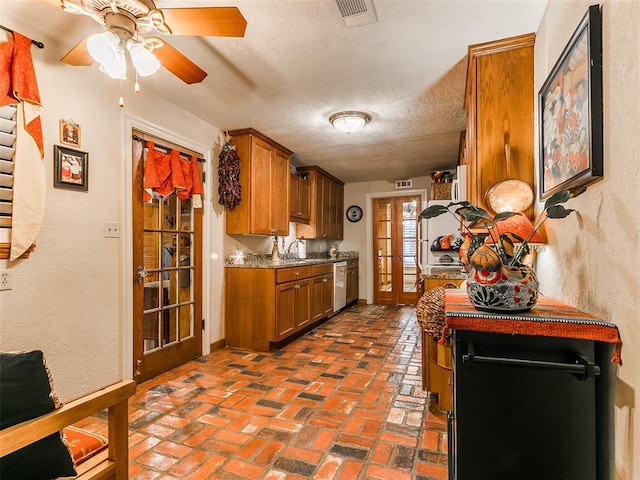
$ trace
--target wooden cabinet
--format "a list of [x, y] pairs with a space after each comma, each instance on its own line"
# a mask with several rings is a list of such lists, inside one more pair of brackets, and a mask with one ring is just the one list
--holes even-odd
[[462, 279], [437, 278], [432, 278], [426, 277], [425, 279], [424, 290], [425, 292], [436, 287], [441, 286], [445, 288], [459, 288], [464, 280]]
[[359, 261], [356, 259], [347, 261], [346, 293], [346, 301], [347, 305], [358, 300], [359, 294]]
[[313, 265], [313, 276], [311, 280], [311, 321], [314, 322], [326, 317], [333, 312], [333, 291], [334, 287], [333, 268], [333, 264], [326, 264], [322, 265]]
[[256, 131], [252, 129], [229, 131], [240, 159], [240, 181], [242, 188], [240, 204], [234, 209], [226, 212], [226, 234], [289, 235], [289, 188], [290, 156], [292, 152]]
[[[468, 201], [486, 209], [485, 194], [494, 183], [508, 178], [524, 181], [533, 187], [534, 177], [534, 110], [533, 59], [534, 33], [471, 46], [469, 50], [465, 105], [467, 116], [465, 137], [466, 147], [462, 156], [468, 167]], [[505, 154], [505, 144], [509, 144], [511, 149], [511, 159], [508, 172]], [[532, 207], [525, 212], [531, 219], [534, 213]]]
[[309, 225], [297, 225], [297, 237], [311, 238], [327, 240], [342, 240], [344, 229], [343, 219], [344, 211], [344, 183], [329, 174], [318, 167], [299, 167], [298, 172], [307, 174], [311, 187], [311, 213]]
[[303, 280], [277, 285], [276, 290], [276, 301], [275, 334], [272, 341], [278, 342], [310, 323], [310, 279]]
[[225, 337], [227, 346], [264, 351], [269, 351], [273, 344], [277, 344], [315, 323], [322, 320], [332, 313], [333, 305], [333, 264], [306, 265], [282, 268], [225, 268]]
[[290, 172], [289, 195], [289, 218], [291, 222], [309, 224], [311, 217], [311, 185], [308, 179]]

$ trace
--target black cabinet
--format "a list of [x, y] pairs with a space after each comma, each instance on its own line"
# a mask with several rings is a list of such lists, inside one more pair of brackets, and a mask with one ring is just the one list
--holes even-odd
[[610, 361], [614, 346], [588, 340], [454, 330], [452, 340], [453, 370], [453, 407], [449, 421], [449, 449], [450, 455], [449, 476], [451, 480], [601, 480], [612, 478], [612, 457], [613, 447], [611, 386], [614, 369]]

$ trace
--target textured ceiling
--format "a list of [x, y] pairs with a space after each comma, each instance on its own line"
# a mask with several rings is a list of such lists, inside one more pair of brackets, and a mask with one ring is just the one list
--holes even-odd
[[[143, 87], [183, 106], [197, 116], [224, 130], [253, 127], [294, 152], [293, 163], [297, 165], [319, 165], [345, 182], [405, 179], [456, 166], [460, 132], [465, 127], [463, 103], [468, 45], [536, 31], [548, 0], [440, 0], [373, 0], [378, 23], [356, 27], [345, 27], [335, 0], [232, 0], [228, 1], [194, 0], [157, 0], [157, 7], [234, 5], [238, 7], [248, 22], [245, 38], [171, 37], [168, 42], [210, 74], [201, 84], [187, 85], [164, 70], [144, 80]], [[68, 14], [53, 6], [34, 0], [0, 0], [3, 17], [16, 17], [33, 29], [23, 33], [59, 41], [62, 55], [88, 33], [100, 31], [101, 27], [87, 17]], [[363, 130], [349, 135], [338, 132], [328, 122], [329, 115], [344, 110], [361, 110], [371, 115], [372, 120]]]

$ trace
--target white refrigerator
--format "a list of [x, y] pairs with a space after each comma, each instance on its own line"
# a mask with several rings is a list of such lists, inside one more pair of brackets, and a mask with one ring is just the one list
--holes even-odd
[[[420, 220], [420, 227], [419, 231], [420, 235], [419, 243], [420, 257], [420, 267], [422, 272], [426, 274], [437, 273], [433, 270], [460, 270], [461, 266], [458, 251], [451, 249], [436, 249], [438, 245], [437, 239], [451, 235], [451, 243], [461, 238], [458, 220], [452, 215], [448, 214], [444, 214], [437, 217], [425, 220], [425, 219]], [[438, 205], [447, 206], [452, 200], [435, 200], [433, 201], [424, 202], [423, 209], [433, 205]]]

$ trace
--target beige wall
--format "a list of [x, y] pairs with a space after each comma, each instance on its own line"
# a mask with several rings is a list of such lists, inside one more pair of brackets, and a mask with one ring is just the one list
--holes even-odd
[[[604, 164], [604, 180], [590, 186], [584, 194], [570, 201], [567, 206], [576, 209], [580, 214], [547, 224], [549, 245], [538, 258], [537, 269], [541, 283], [541, 291], [618, 325], [624, 344], [622, 354], [624, 365], [617, 371], [615, 421], [616, 479], [631, 480], [640, 478], [640, 421], [635, 406], [640, 380], [639, 318], [640, 226], [640, 94], [640, 3], [636, 0], [621, 1], [603, 1]], [[551, 0], [538, 30], [535, 45], [535, 84], [537, 93], [576, 27], [592, 2], [580, 0]]]
[[[67, 399], [95, 389], [131, 374], [131, 367], [122, 363], [126, 334], [125, 327], [130, 321], [130, 313], [121, 310], [123, 282], [130, 277], [123, 274], [122, 264], [128, 253], [123, 246], [127, 228], [122, 217], [124, 197], [129, 194], [123, 186], [123, 141], [121, 130], [125, 114], [138, 117], [157, 127], [188, 139], [197, 144], [211, 147], [218, 138], [218, 129], [145, 91], [136, 97], [131, 84], [124, 84], [126, 107], [118, 108], [119, 82], [108, 78], [95, 68], [71, 67], [58, 62], [64, 53], [61, 47], [45, 37], [24, 19], [12, 17], [11, 2], [2, 5], [3, 21], [22, 33], [45, 43], [45, 50], [32, 49], [43, 108], [42, 119], [45, 145], [46, 209], [36, 248], [29, 259], [9, 263], [0, 259], [0, 269], [9, 268], [14, 289], [0, 292], [0, 351], [42, 349], [45, 353], [60, 396]], [[59, 144], [58, 120], [62, 118], [71, 118], [81, 125], [81, 150], [89, 152], [89, 190], [85, 193], [53, 188], [53, 144]], [[213, 327], [208, 331], [214, 341], [221, 333], [220, 319], [222, 274], [222, 233], [209, 239], [205, 257], [212, 294], [211, 310], [207, 314]], [[104, 238], [104, 221], [122, 222], [123, 238]], [[222, 217], [214, 212], [211, 216], [209, 232], [221, 232]]]

